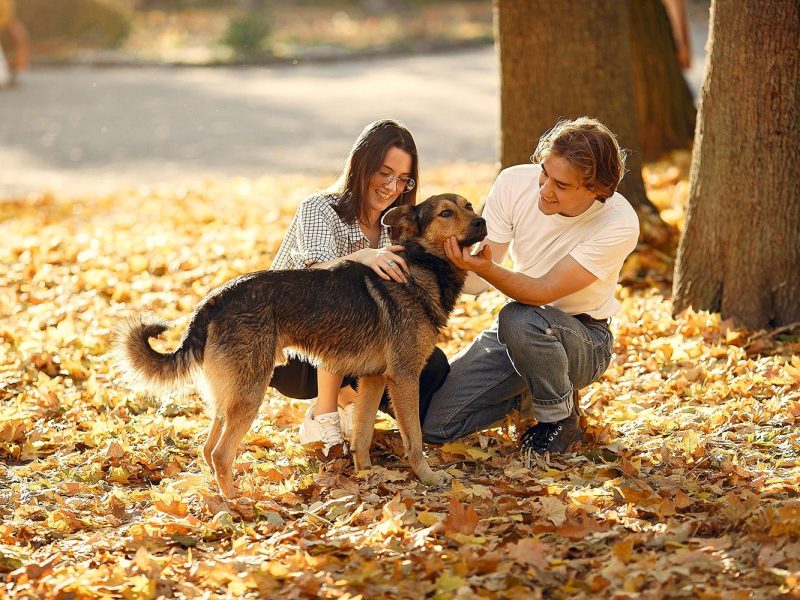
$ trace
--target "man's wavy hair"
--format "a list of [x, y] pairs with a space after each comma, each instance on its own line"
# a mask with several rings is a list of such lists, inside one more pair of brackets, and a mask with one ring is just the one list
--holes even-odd
[[542, 164], [552, 153], [561, 156], [574, 168], [581, 178], [582, 185], [596, 194], [596, 200], [603, 202], [614, 193], [624, 174], [626, 154], [620, 147], [614, 134], [598, 120], [585, 116], [570, 120], [561, 120], [550, 130], [541, 137], [533, 154], [530, 158], [533, 163]]
[[404, 190], [395, 201], [384, 213], [393, 207], [416, 203], [416, 195], [419, 183], [417, 150], [413, 137], [407, 128], [397, 121], [390, 119], [382, 119], [368, 124], [361, 133], [351, 149], [342, 172], [337, 181], [326, 191], [337, 192], [340, 196], [340, 200], [335, 210], [341, 219], [348, 223], [352, 223], [359, 219], [366, 220], [369, 182], [373, 175], [378, 172], [389, 149], [395, 147], [407, 152], [411, 157], [412, 161], [409, 177], [417, 181], [417, 186], [410, 190]]

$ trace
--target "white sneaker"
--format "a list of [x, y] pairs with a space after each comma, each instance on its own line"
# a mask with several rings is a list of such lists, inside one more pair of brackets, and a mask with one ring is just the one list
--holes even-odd
[[307, 411], [304, 420], [300, 426], [299, 437], [302, 444], [322, 443], [322, 453], [324, 457], [328, 457], [332, 450], [337, 446], [341, 446], [341, 450], [344, 455], [348, 452], [340, 429], [340, 418], [338, 412], [327, 413], [316, 416], [313, 415], [314, 405], [311, 405]]
[[340, 428], [342, 435], [345, 440], [350, 440], [353, 427], [355, 404], [354, 402], [344, 407], [338, 407], [338, 413], [340, 421]]

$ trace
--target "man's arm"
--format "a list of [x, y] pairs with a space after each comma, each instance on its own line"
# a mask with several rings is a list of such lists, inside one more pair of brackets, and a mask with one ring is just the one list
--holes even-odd
[[[491, 285], [472, 271], [468, 271], [464, 287], [462, 293], [474, 295], [477, 295], [487, 290]], [[510, 243], [501, 243], [486, 239], [484, 243], [479, 246], [479, 250], [486, 246], [490, 248], [493, 256], [498, 262], [502, 263], [505, 259]]]
[[578, 263], [575, 259], [568, 255], [561, 259], [543, 276], [536, 278], [506, 269], [493, 261], [493, 242], [489, 242], [475, 255], [470, 254], [469, 249], [460, 248], [454, 236], [445, 243], [445, 250], [449, 259], [460, 268], [470, 271], [512, 299], [524, 304], [541, 306], [576, 292], [588, 286], [598, 278]]

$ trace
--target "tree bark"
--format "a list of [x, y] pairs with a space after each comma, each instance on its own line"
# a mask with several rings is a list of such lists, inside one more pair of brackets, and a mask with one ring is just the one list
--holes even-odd
[[632, 78], [641, 153], [643, 161], [655, 161], [671, 150], [691, 148], [696, 120], [696, 110], [690, 89], [681, 71], [672, 31], [666, 11], [661, 0], [629, 0]]
[[566, 2], [559, 0], [495, 0], [496, 37], [499, 47], [501, 82], [501, 128], [500, 159], [503, 167], [528, 162], [540, 136], [562, 118], [575, 118], [584, 115], [597, 118], [616, 134], [621, 145], [630, 150], [627, 163], [627, 172], [618, 189], [638, 210], [656, 211], [646, 196], [641, 175], [642, 157], [639, 147], [633, 94], [628, 6], [616, 0], [585, 0]]
[[800, 174], [800, 5], [793, 0], [727, 2], [712, 0], [711, 11], [709, 64], [703, 84], [690, 178], [690, 189], [685, 231], [680, 243], [674, 282], [674, 311], [690, 308], [710, 310], [749, 328], [774, 327], [800, 321], [800, 202], [797, 197]]

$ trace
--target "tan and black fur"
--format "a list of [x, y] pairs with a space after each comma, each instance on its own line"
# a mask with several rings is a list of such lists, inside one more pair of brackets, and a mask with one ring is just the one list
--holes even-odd
[[418, 386], [420, 372], [434, 348], [437, 333], [445, 325], [464, 283], [465, 273], [447, 260], [442, 245], [453, 234], [464, 247], [482, 240], [486, 234], [485, 220], [477, 216], [466, 199], [453, 193], [431, 197], [416, 206], [396, 207], [385, 214], [383, 222], [391, 227], [393, 242], [405, 245], [404, 255], [411, 272], [407, 285], [383, 280], [364, 264], [346, 261], [328, 269], [253, 272], [237, 277], [211, 292], [196, 308], [179, 348], [166, 355], [153, 350], [148, 342], [170, 326], [162, 320], [141, 315], [126, 320], [120, 329], [118, 346], [126, 373], [155, 391], [191, 382], [198, 382], [212, 412], [212, 422], [202, 454], [226, 497], [235, 494], [232, 467], [239, 443], [254, 421], [275, 365], [285, 362], [286, 353], [297, 353], [335, 373], [360, 377], [351, 444], [357, 471], [370, 467], [369, 450], [377, 409], [383, 390], [387, 385], [409, 462], [420, 480], [429, 485], [439, 482], [443, 474], [432, 472], [424, 457], [419, 419]]

